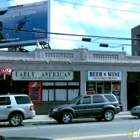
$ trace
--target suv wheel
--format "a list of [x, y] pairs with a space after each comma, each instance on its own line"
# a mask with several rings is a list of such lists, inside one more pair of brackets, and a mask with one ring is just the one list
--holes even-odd
[[10, 125], [15, 126], [20, 126], [22, 123], [23, 119], [21, 115], [19, 114], [14, 114], [10, 116], [9, 121]]
[[106, 110], [104, 113], [104, 117], [105, 121], [112, 121], [114, 118], [114, 112], [111, 110]]
[[66, 123], [64, 124], [69, 123], [72, 121], [73, 117], [71, 113], [67, 111], [68, 112], [64, 112], [61, 117], [62, 121], [62, 123]]

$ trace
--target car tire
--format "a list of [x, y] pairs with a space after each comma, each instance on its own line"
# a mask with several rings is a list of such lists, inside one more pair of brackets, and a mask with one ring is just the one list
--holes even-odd
[[114, 118], [114, 112], [112, 110], [108, 109], [109, 110], [105, 110], [104, 115], [104, 120], [107, 121], [112, 121]]
[[2, 136], [0, 136], [0, 140], [4, 140], [6, 139]]
[[19, 114], [14, 114], [10, 116], [9, 120], [9, 124], [12, 126], [18, 126], [22, 125], [23, 119], [21, 115]]
[[71, 122], [73, 118], [73, 115], [68, 111], [67, 111], [63, 113], [61, 117], [61, 122], [67, 124]]
[[96, 117], [94, 118], [98, 121], [102, 121], [102, 117]]

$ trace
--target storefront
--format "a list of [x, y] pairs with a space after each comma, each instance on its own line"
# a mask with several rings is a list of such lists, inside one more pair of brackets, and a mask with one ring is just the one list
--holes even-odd
[[[10, 66], [11, 70], [9, 75], [1, 75], [0, 77], [1, 93], [8, 93], [6, 92], [15, 93], [24, 93], [29, 95], [34, 103], [36, 111], [42, 114], [46, 114], [47, 112], [52, 106], [69, 102], [71, 100], [78, 95], [92, 94], [101, 93], [107, 93], [114, 94], [118, 99], [122, 107], [122, 110], [125, 111], [132, 108], [135, 104], [132, 104], [132, 97], [138, 95], [140, 98], [140, 64], [140, 57], [127, 56], [125, 52], [114, 52], [96, 51], [88, 50], [87, 48], [81, 47], [81, 48], [70, 50], [64, 50], [36, 49], [31, 52], [0, 52], [1, 60], [0, 67]], [[4, 71], [7, 72], [7, 69]]]
[[107, 93], [114, 94], [117, 98], [121, 105], [121, 85], [122, 75], [121, 71], [88, 71], [88, 81], [86, 83], [86, 90], [87, 94], [94, 94], [99, 93], [99, 94], [103, 93]]
[[71, 100], [80, 94], [80, 72], [66, 71], [28, 71], [14, 70], [12, 73], [12, 78], [14, 82], [16, 82], [17, 87], [21, 87], [18, 89], [23, 89], [23, 92], [29, 95], [32, 101], [35, 102], [53, 102], [64, 101], [66, 102]]

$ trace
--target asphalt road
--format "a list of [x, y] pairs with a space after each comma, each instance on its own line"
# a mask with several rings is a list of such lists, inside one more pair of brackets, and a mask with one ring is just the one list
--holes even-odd
[[76, 121], [70, 124], [58, 124], [57, 122], [39, 123], [33, 123], [25, 124], [24, 126], [16, 127], [4, 126], [0, 126], [0, 135], [4, 136], [7, 140], [33, 140], [38, 139], [36, 140], [41, 140], [41, 138], [45, 140], [51, 139], [56, 140], [129, 140], [131, 136], [132, 132], [132, 131], [138, 134], [136, 138], [134, 134], [132, 140], [139, 139], [140, 139], [140, 137], [139, 133], [137, 133], [140, 129], [140, 124], [139, 126], [140, 119], [136, 118], [125, 118], [121, 119], [114, 119], [113, 121], [109, 122], [102, 121], [100, 122], [94, 121], [96, 120], [90, 121], [80, 121], [76, 122]]

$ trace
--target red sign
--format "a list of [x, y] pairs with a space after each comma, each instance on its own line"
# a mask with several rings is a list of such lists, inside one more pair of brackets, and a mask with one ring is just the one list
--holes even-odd
[[87, 91], [87, 94], [94, 94], [96, 92], [92, 91]]
[[12, 71], [10, 66], [3, 66], [5, 67], [0, 67], [0, 76], [4, 74], [8, 75], [12, 75], [11, 74]]
[[29, 82], [29, 95], [32, 101], [36, 102], [40, 102], [41, 100], [41, 95], [42, 87], [42, 83], [40, 82]]

